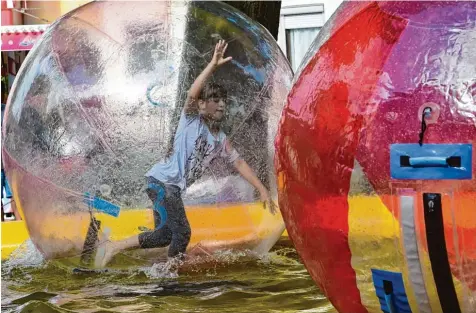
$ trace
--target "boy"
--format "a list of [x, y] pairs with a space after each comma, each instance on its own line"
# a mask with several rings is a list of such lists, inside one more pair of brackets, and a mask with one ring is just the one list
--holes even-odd
[[147, 194], [154, 203], [154, 214], [156, 227], [155, 231], [148, 231], [121, 241], [104, 243], [104, 253], [97, 253], [95, 267], [104, 267], [112, 258], [116, 254], [123, 250], [138, 247], [147, 249], [169, 246], [168, 254], [169, 258], [183, 257], [191, 237], [191, 230], [180, 194], [192, 183], [201, 176], [204, 170], [216, 156], [226, 157], [234, 166], [240, 174], [260, 192], [261, 201], [265, 202], [272, 214], [276, 214], [276, 208], [270, 197], [269, 193], [246, 162], [241, 158], [220, 129], [220, 123], [224, 116], [226, 92], [222, 87], [216, 84], [206, 84], [207, 80], [218, 67], [230, 61], [232, 57], [222, 58], [228, 45], [221, 39], [216, 45], [212, 60], [196, 79], [189, 90], [186, 101], [175, 136], [173, 153], [166, 162], [156, 164], [146, 175], [148, 183]]

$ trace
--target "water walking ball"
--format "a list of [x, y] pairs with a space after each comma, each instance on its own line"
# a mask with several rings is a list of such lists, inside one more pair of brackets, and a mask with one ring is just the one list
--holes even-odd
[[379, 1], [375, 2], [345, 2], [316, 37], [298, 72], [285, 106], [276, 141], [276, 157], [279, 203], [289, 234], [312, 277], [340, 313], [385, 312], [476, 312], [476, 182], [474, 149], [476, 142], [476, 69], [474, 58], [476, 51], [476, 2]]
[[[289, 64], [271, 35], [263, 27], [232, 7], [219, 2], [167, 1], [102, 1], [87, 4], [67, 14], [52, 24], [25, 60], [12, 88], [5, 117], [3, 156], [7, 174], [14, 193], [15, 200], [25, 220], [32, 241], [47, 259], [81, 255], [82, 263], [94, 257], [90, 251], [108, 234], [110, 240], [119, 240], [154, 228], [153, 205], [147, 196], [145, 175], [152, 166], [170, 156], [177, 127], [188, 90], [195, 79], [211, 60], [217, 42], [224, 39], [228, 44], [225, 56], [232, 56], [234, 60], [219, 68], [210, 80], [221, 85], [227, 92], [227, 107], [221, 127], [238, 153], [254, 170], [277, 201], [273, 161], [274, 157], [274, 139], [285, 97], [291, 85], [292, 73]], [[197, 245], [267, 252], [285, 229], [280, 214], [274, 215], [265, 210], [255, 189], [241, 177], [226, 159], [217, 157], [204, 170], [203, 175], [190, 184], [182, 196], [192, 231], [189, 249]]]

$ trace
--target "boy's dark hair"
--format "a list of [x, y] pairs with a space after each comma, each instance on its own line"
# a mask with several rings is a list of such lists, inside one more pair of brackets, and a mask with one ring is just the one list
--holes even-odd
[[201, 94], [200, 92], [199, 99], [202, 100], [207, 100], [211, 98], [215, 98], [226, 99], [227, 97], [227, 92], [224, 87], [216, 83], [207, 83], [202, 89]]

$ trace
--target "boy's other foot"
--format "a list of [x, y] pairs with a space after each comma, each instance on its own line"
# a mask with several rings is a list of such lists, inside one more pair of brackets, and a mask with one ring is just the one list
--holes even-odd
[[110, 262], [117, 252], [114, 245], [111, 241], [107, 241], [103, 243], [98, 247], [95, 259], [95, 268], [103, 268]]
[[213, 251], [200, 243], [197, 244], [187, 252], [186, 258], [189, 257], [189, 258], [195, 256], [211, 256], [213, 255]]

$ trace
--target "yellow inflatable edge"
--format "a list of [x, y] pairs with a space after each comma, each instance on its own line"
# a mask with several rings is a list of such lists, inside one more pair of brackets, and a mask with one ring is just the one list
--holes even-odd
[[[251, 231], [250, 226], [254, 224], [255, 235], [260, 238], [267, 237], [269, 232], [268, 226], [276, 225], [276, 223], [282, 223], [281, 215], [279, 214], [273, 216], [262, 209], [262, 204], [258, 203], [250, 203], [245, 205], [241, 204], [235, 205], [224, 206], [220, 208], [203, 206], [186, 210], [193, 230], [191, 244], [199, 242], [208, 236], [206, 230], [213, 225], [221, 229], [220, 230], [214, 240], [229, 240], [235, 237], [245, 236]], [[120, 231], [120, 233], [115, 232], [112, 239], [122, 239], [138, 233], [137, 225], [141, 225], [152, 227], [151, 209], [137, 209], [135, 210], [125, 210], [116, 218], [100, 213], [95, 216], [104, 222], [108, 226]], [[5, 260], [19, 247], [30, 238], [26, 224], [23, 220], [18, 221], [7, 221], [1, 223], [1, 259]], [[66, 231], [68, 228], [67, 218], [64, 222], [52, 221], [46, 221], [46, 224], [51, 224], [47, 229], [55, 229], [59, 231], [59, 226], [54, 227], [54, 224], [61, 224], [62, 232]], [[211, 219], [203, 223], [203, 216], [207, 216]], [[243, 212], [247, 212], [247, 218], [240, 218]], [[281, 237], [288, 237], [287, 232], [285, 230]], [[86, 223], [83, 223], [84, 228], [84, 234], [86, 231]], [[229, 225], [236, 225], [236, 227], [228, 228]]]

